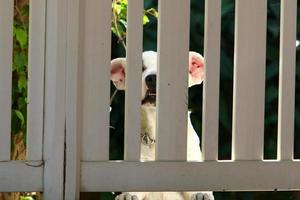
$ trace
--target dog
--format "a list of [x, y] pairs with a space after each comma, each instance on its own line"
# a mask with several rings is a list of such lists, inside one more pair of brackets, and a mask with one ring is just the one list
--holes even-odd
[[[156, 135], [155, 131], [156, 123], [156, 85], [157, 63], [157, 53], [153, 51], [144, 51], [142, 57], [143, 64], [142, 69], [142, 88], [141, 111], [141, 150], [140, 161], [155, 161], [155, 149]], [[116, 197], [117, 200], [214, 200], [213, 192], [125, 192]], [[204, 78], [204, 58], [199, 53], [193, 52], [189, 52], [189, 62], [187, 67], [187, 71], [189, 74], [189, 87], [203, 82]], [[197, 134], [193, 128], [191, 122], [189, 115], [188, 116], [188, 128], [187, 133], [188, 137], [187, 161], [202, 161], [202, 155], [200, 147], [200, 140]], [[126, 76], [125, 72], [126, 64], [126, 58], [116, 58], [111, 61], [111, 80], [118, 90], [125, 90], [125, 82]]]

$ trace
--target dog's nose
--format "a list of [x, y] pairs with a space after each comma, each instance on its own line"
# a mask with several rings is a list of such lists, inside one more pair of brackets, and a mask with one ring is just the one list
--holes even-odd
[[145, 80], [146, 84], [149, 89], [154, 89], [155, 91], [156, 85], [156, 74], [152, 74], [147, 76], [146, 76]]

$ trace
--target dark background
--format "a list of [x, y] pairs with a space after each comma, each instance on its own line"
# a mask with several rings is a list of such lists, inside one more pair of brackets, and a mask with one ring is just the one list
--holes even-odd
[[[222, 0], [221, 45], [220, 76], [219, 126], [219, 159], [231, 159], [232, 106], [233, 90], [233, 67], [234, 45], [234, 32], [235, 0]], [[280, 25], [280, 0], [268, 0], [267, 48], [266, 67], [266, 85], [265, 108], [265, 134], [264, 159], [276, 159], [277, 145], [278, 96], [279, 47]], [[124, 114], [124, 92], [118, 92], [112, 103], [111, 124], [115, 129], [111, 129], [111, 136], [110, 155], [111, 159], [123, 159], [123, 136]], [[204, 34], [204, 0], [191, 0], [190, 50], [203, 54]], [[243, 200], [258, 199], [300, 199], [300, 194], [295, 192], [216, 192], [215, 195], [216, 200], [223, 199], [239, 199]], [[189, 91], [189, 107], [192, 111], [192, 121], [197, 132], [201, 135], [202, 95], [202, 85], [192, 87]], [[300, 87], [299, 83], [300, 79], [300, 70], [299, 51], [297, 50], [296, 94], [295, 127], [295, 158], [300, 158], [300, 112], [299, 97]], [[149, 50], [156, 50], [157, 44], [157, 22], [155, 18], [151, 18], [150, 23], [144, 26], [144, 51]], [[125, 52], [122, 46], [114, 36], [112, 36], [112, 58], [125, 56]], [[157, 8], [157, 0], [145, 0], [145, 8]], [[300, 27], [298, 24], [297, 29], [297, 38], [300, 38]], [[102, 197], [109, 200], [110, 193], [105, 193]], [[298, 11], [298, 19], [300, 14], [299, 8]], [[112, 86], [112, 92], [116, 89]], [[300, 2], [298, 1], [298, 9]]]

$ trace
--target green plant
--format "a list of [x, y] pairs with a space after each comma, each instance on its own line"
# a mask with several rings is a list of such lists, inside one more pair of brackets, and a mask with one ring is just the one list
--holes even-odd
[[28, 34], [29, 24], [28, 20], [29, 10], [29, 6], [27, 2], [20, 4], [15, 0], [15, 14], [13, 28], [13, 52], [12, 81], [12, 133], [26, 132], [26, 124], [27, 102], [27, 85], [28, 61]]
[[[113, 0], [112, 5], [112, 11], [113, 15], [112, 20], [112, 25], [111, 29], [114, 35], [115, 34], [119, 39], [119, 43], [120, 41], [125, 49], [126, 44], [125, 43], [126, 34], [127, 24], [127, 11], [128, 1], [126, 0]], [[158, 13], [155, 8], [151, 8], [143, 11], [144, 15], [143, 16], [143, 23], [144, 25], [150, 22], [149, 16], [153, 16], [156, 18], [158, 17]]]

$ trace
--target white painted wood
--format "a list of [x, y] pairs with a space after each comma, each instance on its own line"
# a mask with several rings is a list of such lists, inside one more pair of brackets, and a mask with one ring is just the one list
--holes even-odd
[[67, 50], [66, 57], [67, 55], [66, 76], [66, 102], [68, 102], [66, 105], [66, 128], [65, 171], [65, 200], [75, 200], [79, 199], [80, 193], [80, 169], [81, 133], [80, 135], [82, 117], [79, 111], [79, 101], [78, 103], [79, 95], [78, 97], [79, 92], [77, 91], [82, 87], [79, 87], [80, 82], [78, 77], [79, 75], [79, 70], [80, 58], [82, 62], [81, 52], [79, 48], [80, 34], [82, 31], [79, 27], [83, 25], [82, 22], [82, 17], [80, 11], [82, 11], [83, 6], [84, 2], [77, 0], [68, 0], [68, 6], [67, 41]]
[[289, 160], [293, 159], [294, 149], [294, 118], [295, 96], [295, 74], [296, 52], [296, 48], [295, 44], [296, 38], [297, 10], [297, 0], [281, 0], [281, 25], [280, 48], [280, 65], [279, 84], [278, 125], [278, 160]]
[[217, 162], [213, 161], [209, 162], [121, 162], [82, 162], [82, 191], [211, 191], [250, 191], [254, 190], [258, 191], [271, 190], [299, 190], [300, 186], [300, 172], [299, 174], [300, 161], [298, 160], [293, 162], [289, 161], [278, 162], [276, 161], [255, 161]]
[[43, 162], [39, 161], [40, 162], [9, 161], [11, 162], [0, 162], [0, 191], [3, 192], [20, 192], [25, 191], [23, 192], [36, 191], [43, 191]]
[[0, 108], [0, 160], [10, 160], [11, 128], [11, 98], [12, 76], [12, 62], [13, 34], [12, 30], [13, 26], [13, 21], [14, 1], [8, 0], [0, 0], [0, 48]]
[[83, 35], [80, 40], [83, 53], [83, 61], [81, 65], [83, 69], [82, 75], [79, 79], [80, 83], [83, 83], [82, 102], [82, 120], [82, 154], [81, 156], [82, 160], [108, 160], [109, 156], [109, 113], [110, 91], [110, 79], [111, 29], [111, 0], [106, 0], [102, 1], [96, 0], [90, 0], [84, 2], [83, 9]]
[[203, 160], [218, 160], [218, 143], [219, 111], [219, 89], [220, 67], [220, 46], [221, 24], [221, 0], [211, 0], [205, 2], [205, 39], [204, 44], [205, 72], [205, 76], [203, 90], [203, 123], [202, 140], [202, 144]]
[[158, 91], [157, 102], [157, 137], [156, 160], [186, 160], [187, 152], [187, 111], [188, 63], [189, 31], [190, 1], [174, 0], [159, 0], [159, 7], [158, 32], [158, 78], [157, 87]]
[[63, 200], [64, 180], [64, 158], [65, 126], [65, 88], [66, 76], [65, 72], [66, 58], [66, 54], [67, 14], [67, 4], [66, 0], [53, 0], [47, 1], [46, 10], [46, 35], [45, 80], [45, 107], [44, 130], [44, 141], [43, 158], [45, 163], [44, 174], [43, 173], [44, 181], [43, 185], [44, 187], [43, 199], [48, 200]]
[[45, 30], [46, 0], [31, 0], [30, 5], [30, 11], [29, 18], [30, 16], [29, 29], [29, 49], [28, 60], [29, 64], [28, 73], [28, 96], [27, 119], [27, 160], [42, 160], [43, 130], [43, 112], [44, 90], [44, 74], [45, 40]]
[[126, 76], [125, 107], [125, 135], [124, 156], [125, 160], [132, 161], [138, 161], [140, 158], [140, 149], [141, 141], [140, 137], [141, 125], [141, 109], [140, 111], [141, 103], [141, 91], [142, 69], [142, 62], [143, 40], [143, 8], [144, 6], [143, 1], [137, 0], [128, 0], [127, 15], [127, 30], [126, 53], [127, 62], [126, 71]]
[[265, 83], [265, 65], [266, 43], [266, 27], [267, 5], [267, 0], [237, 0], [236, 5], [235, 55], [234, 62], [234, 85], [233, 108], [233, 145], [232, 158], [235, 160], [261, 160], [263, 156], [264, 121], [264, 105]]

